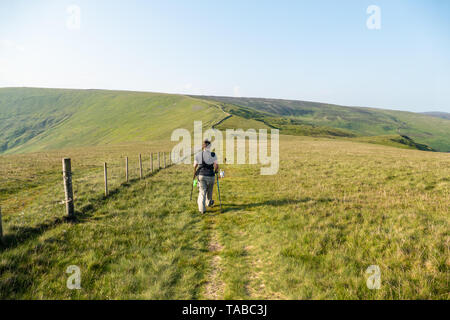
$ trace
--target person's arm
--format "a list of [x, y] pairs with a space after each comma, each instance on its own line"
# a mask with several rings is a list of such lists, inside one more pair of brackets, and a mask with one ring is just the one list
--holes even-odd
[[218, 160], [214, 161], [214, 167], [215, 173], [218, 173], [219, 169], [219, 166], [217, 161]]
[[194, 159], [194, 178], [195, 178], [197, 171], [197, 169], [199, 164], [197, 158], [197, 156], [195, 156]]
[[198, 165], [197, 163], [194, 163], [194, 178], [196, 176]]

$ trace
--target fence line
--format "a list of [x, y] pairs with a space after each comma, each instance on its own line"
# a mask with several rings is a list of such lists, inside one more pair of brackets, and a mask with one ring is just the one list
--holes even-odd
[[[65, 195], [66, 213], [68, 217], [73, 218], [75, 214], [74, 207], [74, 188], [72, 179], [71, 160], [68, 158], [63, 158], [63, 169], [64, 189]], [[106, 199], [110, 194], [111, 186], [116, 185], [120, 180], [120, 174], [118, 174], [120, 167], [119, 165], [113, 166], [107, 164], [109, 163], [105, 162], [103, 164], [104, 188], [104, 194]], [[166, 152], [157, 152], [157, 158], [158, 166], [156, 171], [154, 167], [154, 154], [153, 151], [150, 155], [150, 162], [149, 166], [150, 174], [154, 174], [162, 169], [169, 168], [174, 164], [169, 153], [169, 159], [166, 158]], [[144, 163], [145, 157], [143, 160], [142, 154], [138, 154], [138, 166], [130, 169], [129, 164], [129, 157], [125, 155], [125, 183], [129, 183], [131, 175], [129, 174], [134, 172], [138, 175], [140, 180], [145, 179], [146, 175], [144, 173]], [[188, 156], [187, 156], [179, 160], [178, 163], [182, 163]], [[161, 167], [161, 160], [163, 160], [163, 167]], [[76, 187], [75, 194], [79, 191]], [[1, 218], [1, 210], [0, 212], [0, 220]], [[0, 221], [0, 229], [1, 227], [1, 219]], [[89, 181], [95, 179], [88, 179]], [[117, 183], [113, 183], [114, 180]], [[123, 184], [123, 181], [119, 186]]]
[[[104, 187], [104, 197], [106, 198], [111, 195], [112, 188], [119, 188], [124, 184], [123, 167], [123, 162], [119, 159], [111, 163], [103, 162], [103, 182], [98, 171], [90, 171], [86, 174], [78, 176], [74, 175], [70, 158], [62, 158], [62, 170], [64, 186], [64, 201], [54, 201], [65, 205], [65, 213], [68, 218], [75, 218], [75, 203], [77, 192], [83, 192], [79, 189], [87, 186], [84, 185], [93, 186], [95, 189]], [[132, 172], [135, 178], [138, 174], [140, 179], [144, 179], [148, 176], [155, 174], [165, 168], [169, 168], [175, 164], [183, 163], [188, 157], [192, 157], [197, 151], [195, 151], [184, 157], [172, 162], [171, 152], [168, 152], [169, 158], [166, 158], [166, 151], [161, 156], [161, 152], [151, 152], [148, 158], [139, 154], [138, 160], [138, 166], [133, 166], [130, 171], [128, 155], [125, 158], [125, 182], [129, 184]], [[0, 206], [0, 245], [4, 239], [3, 232], [2, 210]], [[155, 168], [155, 156], [157, 160], [157, 168]], [[161, 166], [161, 160], [163, 160], [163, 169]], [[148, 169], [146, 169], [146, 162], [148, 165]]]

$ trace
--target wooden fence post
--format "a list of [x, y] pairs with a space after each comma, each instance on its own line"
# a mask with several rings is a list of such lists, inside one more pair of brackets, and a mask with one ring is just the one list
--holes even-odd
[[126, 177], [126, 181], [127, 183], [129, 182], [129, 178], [128, 163], [128, 157], [126, 157], [125, 162]]
[[74, 217], [74, 208], [73, 191], [72, 180], [71, 163], [71, 159], [69, 158], [63, 158], [62, 162], [63, 168], [63, 176], [64, 186], [65, 196], [66, 210], [67, 216], [71, 218]]
[[158, 170], [159, 170], [161, 166], [160, 165], [160, 152], [158, 152], [158, 158], [157, 156], [158, 160]]
[[140, 153], [139, 156], [139, 165], [140, 175], [140, 179], [144, 178], [143, 177], [142, 162], [142, 157]]
[[152, 174], [153, 172], [153, 153], [151, 153], [150, 162], [150, 166]]
[[105, 161], [104, 166], [104, 175], [105, 191], [105, 195], [107, 198], [108, 194], [108, 183], [107, 179], [108, 181], [107, 174], [107, 164]]
[[0, 209], [0, 243], [3, 243], [3, 232], [2, 223], [2, 219], [1, 206]]

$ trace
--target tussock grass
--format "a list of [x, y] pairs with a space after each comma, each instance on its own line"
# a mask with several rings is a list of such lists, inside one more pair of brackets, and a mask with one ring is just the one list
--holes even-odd
[[[78, 186], [76, 194], [77, 221], [67, 221], [63, 216], [63, 207], [45, 200], [61, 193], [61, 183], [49, 183], [37, 202], [33, 201], [23, 212], [5, 211], [5, 243], [0, 258], [0, 298], [41, 299], [69, 298], [84, 299], [112, 298], [151, 299], [185, 299], [198, 297], [208, 264], [208, 233], [204, 231], [205, 223], [186, 202], [175, 200], [188, 197], [187, 190], [189, 186], [180, 174], [181, 167], [171, 167], [152, 174], [148, 174], [145, 180], [138, 181], [137, 175], [132, 176], [133, 180], [113, 190], [111, 196], [105, 199], [102, 194], [102, 173], [88, 171], [74, 181]], [[66, 288], [66, 268], [70, 265], [80, 266], [82, 274], [82, 289], [71, 291]], [[182, 182], [187, 187], [169, 191], [173, 186]]]
[[[130, 156], [130, 167], [137, 165], [137, 154], [165, 150], [165, 143], [133, 144], [0, 157], [1, 185], [0, 199], [4, 214], [5, 242], [0, 254], [0, 298], [39, 299], [183, 299], [220, 298], [241, 299], [449, 299], [449, 190], [450, 160], [446, 154], [406, 150], [369, 144], [318, 138], [282, 136], [280, 144], [280, 172], [273, 176], [260, 176], [258, 166], [225, 164], [226, 178], [221, 181], [223, 212], [214, 206], [203, 217], [197, 213], [195, 201], [189, 202], [191, 168], [185, 165], [169, 167], [139, 181], [136, 170], [129, 184], [120, 185], [120, 176], [110, 198], [103, 198], [103, 161], [109, 161], [120, 170], [123, 155]], [[62, 198], [61, 156], [70, 156], [73, 162], [77, 218], [74, 222], [65, 221], [63, 207], [51, 201]], [[65, 269], [70, 265], [79, 265], [82, 273], [81, 290], [67, 290]], [[381, 290], [369, 290], [366, 286], [366, 267], [379, 264], [381, 271]]]
[[[413, 151], [336, 141], [286, 138], [281, 145], [281, 162], [279, 175], [266, 177], [258, 175], [257, 167], [236, 166], [228, 168], [226, 181], [222, 183], [224, 193], [225, 213], [217, 218], [222, 246], [231, 250], [223, 254], [224, 276], [229, 284], [226, 297], [235, 298], [330, 299], [428, 299], [433, 298], [448, 299], [449, 243], [449, 185], [450, 161], [446, 155]], [[365, 270], [370, 265], [379, 265], [381, 269], [382, 286], [380, 290], [367, 290]]]

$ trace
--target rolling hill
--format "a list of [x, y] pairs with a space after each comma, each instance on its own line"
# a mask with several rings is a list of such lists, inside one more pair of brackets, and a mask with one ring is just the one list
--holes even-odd
[[193, 129], [193, 120], [203, 120], [204, 127], [209, 127], [214, 123], [224, 117], [223, 112], [209, 102], [181, 95], [120, 91], [92, 90], [43, 89], [33, 88], [2, 88], [0, 92], [0, 153], [16, 153], [72, 147], [116, 143], [132, 141], [144, 141], [169, 137], [172, 131], [177, 128]]
[[237, 128], [278, 128], [282, 134], [302, 136], [318, 136], [351, 139], [358, 141], [421, 150], [450, 151], [450, 120], [415, 113], [367, 108], [357, 108], [310, 102], [269, 99], [193, 96], [158, 93], [122, 91], [27, 88], [0, 88], [0, 154], [21, 153], [55, 149], [168, 139], [175, 128], [185, 128], [192, 130], [194, 120], [202, 120], [205, 128], [213, 126], [218, 129]]
[[438, 151], [450, 152], [450, 121], [442, 118], [432, 117], [428, 115], [410, 112], [358, 107], [349, 107], [322, 103], [303, 101], [257, 98], [248, 98], [205, 96], [199, 96], [199, 98], [215, 101], [236, 106], [228, 111], [233, 114], [243, 115], [242, 111], [243, 107], [249, 115], [256, 110], [256, 114], [251, 115], [252, 118], [258, 117], [263, 121], [269, 123], [278, 117], [282, 117], [296, 125], [334, 129], [338, 130], [336, 136], [374, 136], [389, 135], [406, 136], [421, 144], [425, 144]]
[[425, 112], [421, 113], [430, 116], [441, 118], [445, 119], [450, 120], [450, 113], [444, 112], [438, 112], [434, 111], [436, 112]]

